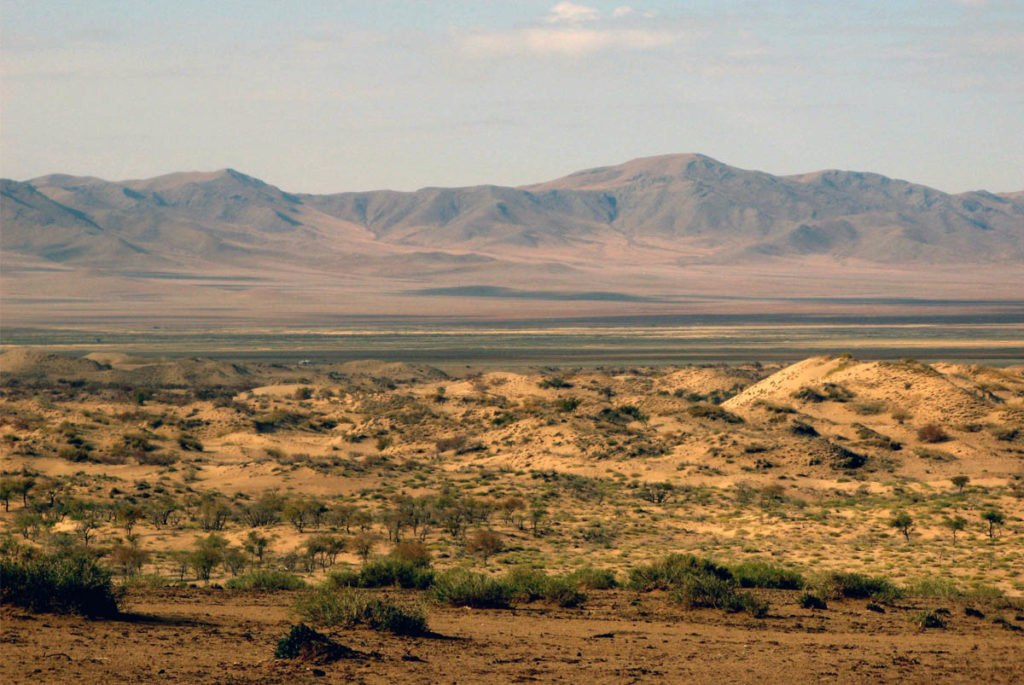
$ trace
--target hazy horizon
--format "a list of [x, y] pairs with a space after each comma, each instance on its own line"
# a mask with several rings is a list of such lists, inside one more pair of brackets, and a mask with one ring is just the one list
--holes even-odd
[[269, 2], [122, 6], [112, 2], [22, 3], [2, 0], [3, 84], [0, 175], [21, 180], [58, 172], [116, 180], [147, 178], [177, 171], [234, 168], [285, 189], [312, 193], [488, 184], [514, 186], [554, 179], [571, 172], [653, 155], [695, 151], [737, 167], [784, 175], [830, 168], [872, 172], [952, 191], [1018, 192], [1024, 187], [1024, 145], [1018, 129], [1024, 118], [1024, 7], [1010, 0], [909, 0], [841, 6], [788, 2], [769, 8], [738, 2], [562, 2], [310, 3], [291, 9]]

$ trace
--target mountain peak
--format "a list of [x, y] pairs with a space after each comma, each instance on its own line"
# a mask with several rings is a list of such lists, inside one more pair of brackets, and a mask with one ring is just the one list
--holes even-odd
[[637, 158], [621, 164], [583, 170], [558, 179], [539, 184], [523, 187], [528, 190], [608, 190], [640, 183], [709, 180], [720, 180], [740, 171], [703, 154], [695, 153], [681, 153]]

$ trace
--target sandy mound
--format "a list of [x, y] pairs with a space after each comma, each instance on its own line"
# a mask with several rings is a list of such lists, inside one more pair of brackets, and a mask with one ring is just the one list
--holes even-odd
[[[876, 406], [879, 412], [909, 412], [919, 421], [949, 421], [974, 419], [988, 412], [993, 406], [983, 393], [969, 386], [964, 387], [955, 383], [940, 370], [915, 361], [886, 362], [861, 362], [845, 357], [814, 357], [790, 366], [757, 383], [722, 405], [731, 411], [743, 411], [763, 403], [803, 406], [806, 411], [811, 406], [830, 407], [841, 404], [855, 408]], [[964, 367], [955, 367], [959, 372]]]
[[670, 392], [680, 390], [686, 393], [692, 393], [706, 396], [718, 392], [727, 392], [746, 387], [760, 378], [753, 369], [731, 367], [727, 366], [699, 367], [695, 366], [682, 369], [668, 374], [657, 381], [656, 388]]
[[5, 374], [28, 377], [91, 377], [107, 368], [93, 360], [54, 353], [49, 353], [27, 348], [13, 348], [0, 355], [0, 372]]
[[449, 377], [441, 370], [427, 365], [415, 364], [410, 364], [402, 362], [389, 362], [381, 360], [358, 360], [330, 366], [324, 368], [335, 373], [356, 377], [360, 376], [406, 383], [413, 382], [424, 382], [445, 379]]
[[91, 360], [103, 365], [119, 370], [135, 368], [141, 366], [151, 365], [162, 360], [156, 360], [152, 358], [133, 356], [128, 354], [116, 352], [93, 352], [82, 357]]
[[197, 358], [164, 361], [137, 367], [122, 373], [121, 377], [127, 382], [140, 385], [197, 386], [215, 386], [219, 385], [234, 386], [245, 384], [249, 379], [249, 371], [242, 365]]

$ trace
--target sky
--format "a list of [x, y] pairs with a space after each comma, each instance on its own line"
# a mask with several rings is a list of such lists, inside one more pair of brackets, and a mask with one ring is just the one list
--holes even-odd
[[482, 184], [521, 185], [648, 155], [696, 151], [738, 167], [785, 175], [832, 168], [872, 171], [954, 192], [978, 189], [1000, 192], [1024, 190], [1024, 0], [631, 0], [570, 2], [509, 0], [177, 0], [173, 3], [100, 0], [0, 0], [0, 176], [21, 180], [56, 172], [123, 180], [175, 172], [231, 167], [293, 192], [331, 192]]

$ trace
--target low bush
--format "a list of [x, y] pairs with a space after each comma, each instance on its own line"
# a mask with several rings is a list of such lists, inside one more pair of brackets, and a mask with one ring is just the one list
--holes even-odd
[[575, 584], [577, 588], [584, 590], [603, 590], [612, 589], [619, 586], [615, 574], [611, 570], [605, 569], [596, 569], [589, 567], [584, 567], [571, 572], [567, 575]]
[[35, 612], [70, 613], [99, 618], [116, 616], [119, 612], [118, 599], [111, 581], [112, 573], [85, 556], [64, 557], [41, 556], [28, 560], [0, 559], [0, 598], [3, 603], [22, 607]]
[[543, 600], [566, 608], [578, 606], [587, 600], [587, 595], [579, 589], [577, 581], [569, 575], [558, 575], [550, 576], [538, 570], [523, 568], [514, 568], [507, 573], [498, 581], [505, 586], [511, 598], [517, 601], [528, 602]]
[[914, 597], [935, 597], [951, 599], [952, 598], [960, 597], [962, 593], [957, 587], [953, 581], [945, 578], [937, 577], [926, 577], [915, 579], [907, 582], [904, 588], [905, 594]]
[[736, 424], [745, 422], [742, 418], [716, 405], [706, 404], [696, 404], [686, 408], [686, 413], [690, 416], [696, 418], [703, 418], [713, 420], [720, 420], [732, 424]]
[[425, 590], [433, 584], [435, 575], [429, 564], [395, 558], [386, 558], [367, 562], [358, 572], [336, 572], [329, 575], [328, 582], [335, 587], [354, 587], [367, 588], [398, 587]]
[[737, 592], [735, 582], [709, 574], [688, 576], [672, 593], [672, 600], [690, 608], [716, 608], [731, 613], [746, 612], [757, 618], [767, 615], [769, 604], [747, 592]]
[[689, 554], [672, 554], [660, 560], [630, 570], [627, 585], [630, 589], [644, 591], [672, 589], [680, 584], [687, 578], [694, 575], [710, 575], [723, 580], [732, 580], [733, 576], [730, 570], [707, 559], [701, 559]]
[[900, 598], [902, 593], [890, 580], [880, 577], [872, 577], [857, 573], [831, 572], [818, 579], [814, 585], [822, 596], [835, 599], [843, 598], [866, 599], [873, 599], [881, 601], [890, 601]]
[[464, 606], [476, 608], [507, 608], [512, 597], [512, 593], [508, 585], [484, 574], [476, 573], [463, 569], [451, 569], [435, 576], [431, 592], [436, 601], [453, 606]]
[[733, 574], [739, 582], [740, 586], [746, 588], [769, 588], [798, 590], [803, 588], [805, 582], [803, 577], [799, 572], [776, 565], [765, 561], [752, 560], [743, 562], [732, 568]]
[[803, 593], [798, 600], [798, 603], [802, 608], [809, 609], [823, 610], [827, 609], [827, 604], [826, 600], [812, 593]]
[[336, 642], [324, 635], [301, 623], [297, 625], [292, 625], [287, 636], [280, 639], [277, 644], [274, 655], [278, 659], [300, 659], [315, 663], [329, 663], [340, 659], [360, 656], [360, 653]]
[[940, 629], [946, 627], [946, 621], [938, 611], [932, 610], [930, 611], [922, 611], [912, 616], [911, 619], [912, 623], [922, 630], [930, 628], [936, 628]]
[[711, 607], [731, 612], [745, 611], [756, 617], [762, 617], [768, 613], [768, 603], [748, 593], [737, 591], [739, 584], [733, 573], [727, 568], [711, 561], [690, 555], [674, 554], [650, 564], [631, 569], [627, 585], [632, 589], [646, 591], [659, 589], [672, 591], [672, 600], [691, 608]]
[[243, 590], [271, 591], [278, 590], [297, 590], [305, 587], [306, 583], [299, 577], [283, 571], [273, 570], [255, 570], [249, 573], [229, 579], [225, 584], [228, 589]]
[[937, 443], [949, 440], [949, 435], [939, 426], [933, 423], [929, 423], [921, 427], [917, 432], [917, 436], [920, 441], [928, 443]]
[[353, 588], [344, 588], [339, 591], [323, 586], [301, 597], [296, 604], [296, 611], [304, 619], [318, 625], [351, 627], [360, 626], [401, 635], [418, 635], [426, 632], [426, 618], [421, 610], [409, 610], [398, 606], [390, 601]]

